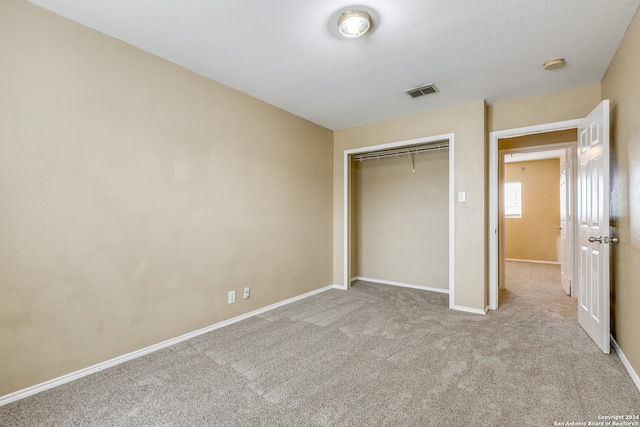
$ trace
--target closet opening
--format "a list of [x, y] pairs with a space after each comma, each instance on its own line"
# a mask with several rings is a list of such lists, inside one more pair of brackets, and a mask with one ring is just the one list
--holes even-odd
[[453, 195], [454, 157], [454, 141], [453, 134], [442, 135], [348, 150], [344, 151], [344, 212], [344, 282], [348, 288], [356, 280], [408, 287], [449, 294], [449, 307], [454, 307], [454, 239], [454, 199]]

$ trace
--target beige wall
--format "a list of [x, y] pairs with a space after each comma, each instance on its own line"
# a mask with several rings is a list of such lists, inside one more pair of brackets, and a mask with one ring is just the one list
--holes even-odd
[[485, 164], [485, 101], [476, 101], [456, 106], [338, 131], [334, 132], [334, 244], [333, 248], [334, 260], [334, 283], [343, 284], [343, 191], [344, 179], [343, 160], [344, 150], [451, 133], [455, 133], [454, 166], [454, 191], [466, 191], [467, 203], [455, 203], [454, 215], [455, 237], [455, 258], [462, 261], [455, 265], [455, 301], [457, 305], [477, 309], [485, 309], [485, 291], [486, 273], [485, 250], [485, 186], [484, 182]]
[[560, 233], [555, 227], [560, 226], [560, 196], [559, 192], [560, 164], [558, 159], [509, 163], [505, 165], [504, 176], [505, 182], [522, 182], [522, 218], [505, 218], [505, 258], [557, 262], [557, 239]]
[[640, 64], [640, 15], [636, 14], [602, 82], [602, 90], [604, 99], [611, 99], [612, 110], [612, 141], [611, 160], [612, 164], [611, 213], [612, 233], [619, 236], [620, 242], [614, 249], [613, 256], [617, 259], [612, 270], [612, 307], [612, 325], [613, 333], [622, 350], [636, 372], [640, 375], [640, 335], [639, 331], [640, 319], [640, 217], [640, 80], [639, 76]]
[[413, 173], [408, 155], [354, 163], [352, 179], [355, 183], [353, 210], [354, 224], [353, 229], [357, 231], [354, 241], [354, 275], [381, 280], [448, 289], [448, 227], [449, 221], [448, 150], [415, 154], [415, 171]]
[[583, 118], [601, 101], [601, 85], [597, 83], [591, 85], [552, 93], [494, 105], [488, 106], [487, 113], [488, 131], [490, 132], [569, 120]]
[[530, 147], [551, 144], [568, 143], [577, 141], [577, 128], [570, 129], [525, 135], [517, 137], [504, 138], [498, 139], [498, 149], [501, 150]]
[[[0, 396], [332, 283], [332, 132], [20, 0], [3, 0], [0, 9], [0, 177]], [[240, 292], [243, 286], [252, 286], [251, 299], [231, 305], [226, 303], [228, 289]]]

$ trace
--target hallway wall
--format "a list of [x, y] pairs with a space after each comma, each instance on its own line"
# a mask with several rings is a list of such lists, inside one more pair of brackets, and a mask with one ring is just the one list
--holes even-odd
[[505, 258], [554, 262], [558, 262], [557, 239], [560, 233], [556, 227], [560, 225], [560, 192], [559, 188], [560, 174], [560, 164], [558, 158], [545, 160], [509, 163], [505, 164], [504, 177], [505, 182], [520, 182], [522, 186], [522, 218], [505, 218]]

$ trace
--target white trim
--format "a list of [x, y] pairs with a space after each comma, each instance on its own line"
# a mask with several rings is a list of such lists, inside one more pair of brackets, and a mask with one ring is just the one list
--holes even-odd
[[417, 289], [426, 291], [442, 293], [449, 294], [449, 290], [447, 289], [431, 287], [420, 285], [411, 284], [400, 282], [376, 279], [358, 276], [351, 279], [351, 282], [358, 280], [374, 283], [401, 287]]
[[348, 289], [350, 286], [349, 276], [350, 278], [350, 262], [349, 239], [350, 228], [349, 225], [349, 217], [350, 213], [349, 204], [350, 166], [349, 150], [344, 150], [343, 167], [344, 171], [343, 180], [343, 257], [344, 266], [343, 264], [343, 286]]
[[509, 258], [505, 258], [505, 261], [521, 262], [530, 263], [546, 264], [555, 265], [560, 265], [560, 262], [555, 261], [535, 260], [523, 259]]
[[498, 218], [499, 214], [498, 201], [498, 139], [508, 137], [512, 137], [554, 131], [577, 128], [583, 119], [574, 119], [565, 121], [490, 132], [489, 161], [489, 241], [489, 308], [495, 311], [498, 307], [498, 265], [499, 261], [498, 246]]
[[0, 397], [0, 406], [4, 405], [89, 375], [148, 354], [179, 343], [198, 336], [221, 328], [255, 316], [280, 307], [306, 298], [328, 290], [336, 288], [341, 289], [342, 287], [338, 285], [329, 285], [322, 288], [299, 295], [224, 321], [208, 326], [174, 338], [140, 349], [88, 367], [53, 379]]
[[454, 174], [455, 154], [454, 133], [449, 133], [435, 136], [420, 138], [370, 146], [344, 150], [343, 157], [343, 282], [345, 287], [350, 287], [350, 257], [349, 249], [350, 227], [349, 215], [350, 165], [350, 155], [355, 154], [386, 149], [390, 149], [423, 143], [435, 142], [445, 140], [449, 140], [449, 260], [449, 304], [450, 308], [455, 308], [455, 226], [454, 203], [455, 199], [454, 194]]
[[635, 385], [640, 392], [640, 376], [636, 373], [631, 364], [622, 351], [617, 342], [611, 334], [610, 339], [616, 353], [619, 357]]
[[455, 305], [457, 306], [450, 307], [450, 309], [456, 310], [458, 311], [476, 314], [485, 315], [487, 314], [487, 309], [479, 309], [463, 306]]
[[449, 308], [455, 308], [455, 185], [454, 187], [455, 179], [455, 135], [452, 133], [448, 135], [449, 139]]

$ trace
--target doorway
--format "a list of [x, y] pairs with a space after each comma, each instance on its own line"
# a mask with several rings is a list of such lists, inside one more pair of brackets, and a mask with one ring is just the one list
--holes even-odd
[[[499, 140], [509, 138], [528, 137], [551, 132], [564, 131], [578, 128], [583, 123], [581, 119], [566, 121], [494, 132], [490, 132], [489, 159], [489, 165], [490, 207], [489, 228], [490, 232], [489, 239], [489, 308], [495, 311], [498, 307], [498, 290], [500, 283], [500, 271], [504, 271], [504, 245], [499, 243], [504, 234], [499, 232], [503, 224], [500, 220], [500, 197], [499, 190], [501, 157], [499, 155]], [[524, 151], [529, 150], [535, 151], [538, 143], [532, 143], [527, 147], [526, 143], [522, 147], [503, 147], [503, 149], [518, 148]], [[546, 148], [566, 148], [564, 147], [552, 147], [553, 144], [548, 144]]]
[[[501, 205], [498, 231], [501, 256], [499, 274], [500, 289], [506, 287], [508, 271], [526, 269], [544, 271], [548, 282], [560, 284], [566, 295], [576, 294], [572, 285], [573, 267], [572, 263], [575, 195], [575, 179], [571, 165], [574, 157], [577, 135], [575, 129], [499, 140], [499, 147], [508, 147], [499, 151], [499, 201]], [[523, 142], [538, 143], [542, 145], [529, 146]], [[529, 267], [522, 265], [517, 267], [514, 263], [527, 263]]]

